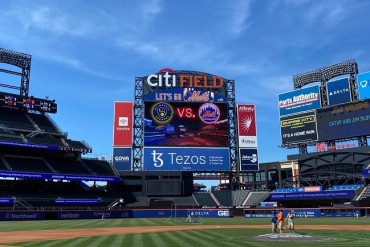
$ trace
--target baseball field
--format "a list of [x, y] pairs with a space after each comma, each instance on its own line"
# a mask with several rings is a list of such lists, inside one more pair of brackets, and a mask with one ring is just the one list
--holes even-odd
[[166, 219], [114, 219], [92, 220], [19, 221], [0, 221], [0, 246], [33, 246], [42, 247], [46, 246], [61, 247], [69, 247], [86, 246], [90, 247], [105, 246], [123, 246], [138, 247], [142, 246], [159, 247], [171, 246], [175, 247], [214, 246], [272, 246], [276, 247], [281, 246], [347, 246], [370, 246], [370, 219], [366, 217], [356, 218], [349, 217], [337, 218], [295, 218], [296, 234], [290, 234], [286, 228], [282, 235], [276, 234], [271, 234], [270, 220], [266, 218], [262, 219], [255, 219], [237, 217], [233, 218], [203, 218], [200, 223], [193, 224], [185, 223], [185, 219], [180, 218], [173, 222]]

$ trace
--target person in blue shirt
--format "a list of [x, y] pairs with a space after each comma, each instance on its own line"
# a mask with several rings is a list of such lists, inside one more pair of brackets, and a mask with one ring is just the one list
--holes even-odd
[[355, 212], [355, 215], [358, 219], [359, 215], [359, 211], [358, 208]]
[[277, 227], [277, 218], [276, 211], [272, 211], [271, 214], [271, 219], [272, 233], [276, 233]]

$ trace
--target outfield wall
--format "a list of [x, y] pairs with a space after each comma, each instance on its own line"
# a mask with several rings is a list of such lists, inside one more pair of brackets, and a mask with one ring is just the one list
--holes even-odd
[[123, 210], [73, 210], [51, 211], [4, 211], [0, 212], [0, 221], [10, 221], [33, 220], [48, 220], [93, 219], [102, 219], [139, 218], [164, 218], [177, 217], [181, 218], [190, 216], [204, 218], [229, 218], [234, 216], [234, 213], [232, 209], [157, 209], [153, 210], [149, 209], [127, 209]]
[[[370, 207], [342, 207], [344, 208], [338, 207], [329, 207], [327, 208], [300, 208], [296, 209], [292, 208], [281, 208], [284, 215], [287, 215], [290, 210], [293, 210], [296, 218], [306, 218], [327, 217], [356, 217], [357, 211], [359, 214], [359, 216], [366, 216], [364, 217], [370, 216]], [[275, 211], [280, 210], [279, 208], [271, 208], [269, 209], [244, 209], [243, 214], [245, 218], [270, 218], [273, 210]]]
[[[196, 209], [192, 208], [190, 209], [135, 209], [113, 210], [65, 210], [49, 211], [45, 210], [35, 211], [0, 211], [0, 221], [16, 221], [39, 220], [56, 220], [99, 219], [111, 219], [134, 218], [182, 218], [190, 216], [192, 217], [209, 218], [233, 218], [236, 210], [227, 208], [223, 209]], [[352, 208], [316, 208], [312, 209], [308, 208], [298, 209], [293, 209], [296, 217], [301, 218], [330, 217], [356, 217], [356, 212], [358, 209], [360, 216], [370, 216], [370, 207]], [[271, 218], [271, 210], [279, 210], [276, 208], [272, 208], [268, 209], [242, 209], [244, 218]], [[283, 211], [285, 216], [290, 209], [284, 208]]]

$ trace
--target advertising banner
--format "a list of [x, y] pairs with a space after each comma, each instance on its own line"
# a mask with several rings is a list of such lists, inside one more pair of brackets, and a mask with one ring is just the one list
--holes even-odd
[[22, 147], [38, 149], [43, 149], [56, 150], [60, 150], [63, 148], [59, 146], [46, 145], [38, 144], [27, 143], [5, 140], [1, 140], [0, 143], [0, 145], [12, 146], [17, 147]]
[[255, 106], [256, 105], [248, 104], [238, 104], [237, 107], [238, 127], [238, 131], [239, 147], [242, 148], [242, 147], [255, 148], [258, 146], [257, 143], [256, 117]]
[[343, 78], [338, 80], [327, 82], [326, 87], [327, 85], [327, 90], [328, 104], [330, 105], [334, 105], [344, 103], [351, 102], [351, 95], [350, 91], [349, 78]]
[[[294, 214], [295, 218], [306, 218], [321, 217], [321, 209], [294, 209]], [[271, 209], [269, 210], [244, 210], [244, 217], [247, 218], [270, 218], [271, 216]], [[283, 210], [283, 214], [286, 215], [288, 214], [289, 210]]]
[[114, 103], [114, 124], [113, 129], [113, 146], [132, 146], [132, 140], [133, 132], [132, 128], [133, 124], [133, 103], [131, 102], [121, 102], [117, 101], [115, 102]]
[[320, 90], [318, 85], [309, 87], [285, 93], [279, 95], [278, 100], [278, 104], [279, 108], [280, 116], [283, 116], [316, 109], [321, 107], [320, 94]]
[[219, 76], [197, 71], [176, 70], [169, 68], [164, 68], [155, 73], [144, 77], [140, 77], [143, 79], [143, 93], [144, 97], [154, 91], [159, 90], [173, 89], [177, 88], [184, 89], [195, 89], [204, 90], [216, 93], [223, 96], [223, 97], [227, 97], [227, 80]]
[[113, 210], [100, 210], [96, 211], [94, 210], [88, 211], [84, 211], [80, 210], [82, 211], [62, 211], [56, 212], [56, 219], [60, 220], [79, 219], [99, 219], [106, 218], [104, 219], [113, 218], [133, 218], [132, 211], [130, 210], [119, 211]]
[[40, 220], [45, 220], [45, 212], [37, 212], [23, 211], [19, 211], [13, 212], [15, 211], [11, 212], [0, 212], [0, 221], [21, 221]]
[[337, 210], [337, 212], [335, 212], [325, 213], [325, 217], [353, 217], [357, 216], [355, 214], [355, 210], [353, 209], [349, 209], [349, 211], [341, 211]]
[[144, 101], [156, 101], [177, 102], [228, 102], [227, 98], [219, 94], [209, 90], [198, 89], [194, 88], [173, 88], [169, 89], [158, 90], [144, 95]]
[[[71, 211], [56, 211], [56, 219], [99, 219], [106, 218], [104, 219], [115, 218], [167, 218], [171, 217], [174, 211], [169, 209], [136, 209], [132, 210], [104, 210], [78, 211], [77, 210]], [[203, 218], [218, 218], [233, 217], [234, 213], [232, 209], [176, 209], [176, 217], [186, 217], [190, 216], [196, 218], [196, 217]], [[1, 220], [1, 213], [0, 218]]]
[[[216, 218], [220, 217], [224, 218], [225, 217], [231, 217], [235, 216], [233, 210], [227, 209], [177, 209], [176, 212], [176, 217], [188, 217], [189, 215], [193, 218], [212, 218], [216, 217]], [[156, 218], [171, 217], [171, 210], [133, 210], [133, 217], [136, 218]]]
[[317, 141], [316, 117], [315, 112], [309, 112], [307, 113], [300, 114], [289, 116], [281, 117], [280, 120], [281, 136], [283, 145], [291, 143], [299, 143], [305, 141]]
[[105, 176], [82, 175], [61, 174], [41, 173], [24, 172], [8, 171], [7, 171], [0, 171], [0, 177], [22, 178], [33, 179], [40, 179], [45, 180], [43, 179], [60, 180], [71, 180], [92, 181], [100, 181], [115, 182], [119, 182], [121, 178], [117, 177]]
[[357, 75], [357, 86], [359, 95], [359, 99], [361, 100], [370, 98], [370, 72], [366, 72]]
[[13, 198], [0, 198], [0, 204], [11, 204], [15, 203], [15, 199]]
[[323, 187], [321, 186], [306, 186], [304, 187], [303, 188], [304, 192], [314, 192], [323, 191]]
[[370, 169], [366, 169], [362, 170], [362, 175], [365, 176], [370, 176]]
[[129, 170], [131, 170], [132, 158], [132, 148], [130, 147], [114, 147], [113, 150], [113, 164], [118, 171]]
[[229, 153], [229, 148], [178, 148], [174, 147], [170, 148], [164, 148], [144, 147], [144, 166], [143, 166], [145, 170], [170, 170], [174, 171], [187, 170], [195, 171], [214, 170], [228, 170], [230, 166]]
[[55, 203], [58, 204], [100, 204], [101, 202], [101, 200], [99, 199], [55, 199]]
[[228, 147], [229, 143], [228, 120], [228, 113], [227, 109], [228, 105], [225, 103], [208, 103], [166, 102], [145, 102], [144, 125], [144, 146], [156, 146], [168, 147], [175, 146], [179, 147], [183, 146], [196, 147]]
[[270, 199], [273, 200], [277, 201], [288, 200], [308, 200], [329, 199], [349, 199], [354, 197], [355, 195], [355, 191], [353, 190], [342, 190], [338, 191], [328, 191], [312, 192], [308, 192], [304, 193], [300, 192], [294, 193], [296, 192], [288, 193], [271, 193], [270, 195]]
[[365, 136], [370, 135], [370, 130], [369, 126], [370, 122], [370, 101], [360, 101], [362, 102], [353, 103], [326, 108], [318, 109], [316, 114], [317, 118], [317, 122], [318, 140], [322, 141], [340, 139], [359, 136]]
[[259, 170], [258, 155], [257, 150], [256, 148], [252, 149], [248, 149], [244, 148], [243, 149], [239, 149], [239, 155], [240, 167], [240, 171], [257, 171]]

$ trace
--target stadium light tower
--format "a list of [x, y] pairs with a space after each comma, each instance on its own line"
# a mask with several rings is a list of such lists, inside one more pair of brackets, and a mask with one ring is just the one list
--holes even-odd
[[10, 74], [17, 75], [21, 77], [21, 83], [19, 87], [5, 84], [0, 84], [1, 87], [3, 87], [20, 90], [20, 95], [24, 96], [28, 96], [29, 90], [30, 73], [31, 63], [31, 55], [26, 54], [9, 50], [2, 48], [0, 48], [0, 62], [12, 65], [18, 67], [23, 71], [19, 72], [10, 70], [2, 69], [0, 67], [0, 72], [2, 72]]

